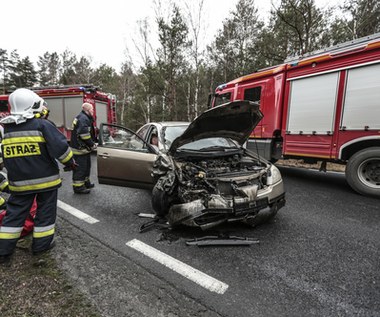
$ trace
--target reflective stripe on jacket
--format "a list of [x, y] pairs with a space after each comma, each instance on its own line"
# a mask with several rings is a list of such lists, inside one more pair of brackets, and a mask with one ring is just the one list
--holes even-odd
[[8, 172], [9, 190], [13, 193], [35, 193], [53, 189], [59, 187], [61, 183], [58, 166], [56, 159], [63, 164], [68, 165], [72, 164], [73, 154], [63, 134], [52, 124], [48, 120], [35, 119], [31, 119], [23, 123], [17, 125], [13, 123], [5, 125], [2, 145], [4, 164]]

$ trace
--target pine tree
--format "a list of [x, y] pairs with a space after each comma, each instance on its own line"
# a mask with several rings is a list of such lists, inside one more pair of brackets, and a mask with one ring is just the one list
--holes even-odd
[[37, 82], [37, 72], [35, 71], [33, 63], [30, 61], [29, 57], [24, 57], [20, 62], [18, 66], [19, 71], [20, 75], [19, 80], [20, 85], [17, 87], [33, 87]]
[[55, 51], [54, 53], [45, 52], [43, 56], [39, 56], [39, 60], [37, 62], [39, 69], [38, 73], [39, 81], [40, 86], [47, 86], [58, 85], [59, 81], [59, 75], [60, 67], [61, 63], [58, 55]]
[[340, 8], [339, 14], [332, 23], [330, 32], [331, 44], [335, 44], [370, 35], [375, 33], [380, 32], [380, 2], [377, 0], [346, 0], [344, 4]]
[[4, 94], [7, 92], [9, 82], [8, 73], [8, 65], [9, 63], [7, 50], [1, 49], [0, 50], [0, 83], [3, 95]]
[[76, 82], [75, 64], [77, 63], [77, 59], [76, 55], [72, 52], [68, 50], [66, 50], [61, 54], [62, 66], [60, 70], [60, 81], [59, 79], [60, 84], [66, 85], [75, 84]]
[[159, 40], [161, 46], [158, 51], [158, 65], [163, 75], [162, 77], [166, 79], [165, 88], [165, 108], [163, 112], [163, 119], [171, 119], [178, 120], [179, 117], [177, 105], [177, 91], [179, 83], [179, 79], [182, 71], [186, 64], [185, 55], [185, 50], [189, 44], [187, 40], [188, 29], [178, 7], [173, 5], [171, 17], [170, 21], [167, 23], [162, 17], [158, 18]]
[[216, 69], [215, 76], [216, 83], [221, 83], [243, 75], [256, 69], [260, 66], [259, 57], [259, 49], [258, 42], [261, 37], [263, 22], [260, 21], [257, 8], [256, 8], [253, 0], [239, 0], [235, 9], [223, 23], [222, 29], [218, 31], [216, 39], [208, 49], [209, 53], [209, 59], [213, 62]]

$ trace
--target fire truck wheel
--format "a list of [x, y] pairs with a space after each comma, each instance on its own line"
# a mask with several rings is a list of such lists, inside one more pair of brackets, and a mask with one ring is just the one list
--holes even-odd
[[375, 196], [380, 197], [380, 147], [372, 147], [360, 151], [354, 154], [349, 160], [346, 167], [346, 177], [347, 181], [352, 188], [359, 193], [364, 195]]
[[152, 206], [157, 216], [161, 217], [165, 216], [168, 212], [170, 207], [170, 201], [169, 197], [166, 192], [156, 186], [153, 188], [152, 195], [152, 201], [151, 199]]

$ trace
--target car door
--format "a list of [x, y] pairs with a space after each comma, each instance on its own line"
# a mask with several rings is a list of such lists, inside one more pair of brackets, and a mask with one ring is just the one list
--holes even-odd
[[139, 188], [153, 188], [153, 179], [151, 176], [152, 167], [156, 157], [156, 151], [144, 140], [131, 130], [121, 126], [103, 123], [100, 127], [99, 136], [99, 144], [97, 150], [97, 162], [98, 180], [100, 184], [106, 184]]

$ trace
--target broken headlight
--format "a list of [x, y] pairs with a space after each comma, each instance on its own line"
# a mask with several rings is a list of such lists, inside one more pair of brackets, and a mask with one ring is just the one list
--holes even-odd
[[277, 167], [272, 164], [268, 172], [267, 181], [267, 186], [272, 185], [282, 180], [281, 174]]

